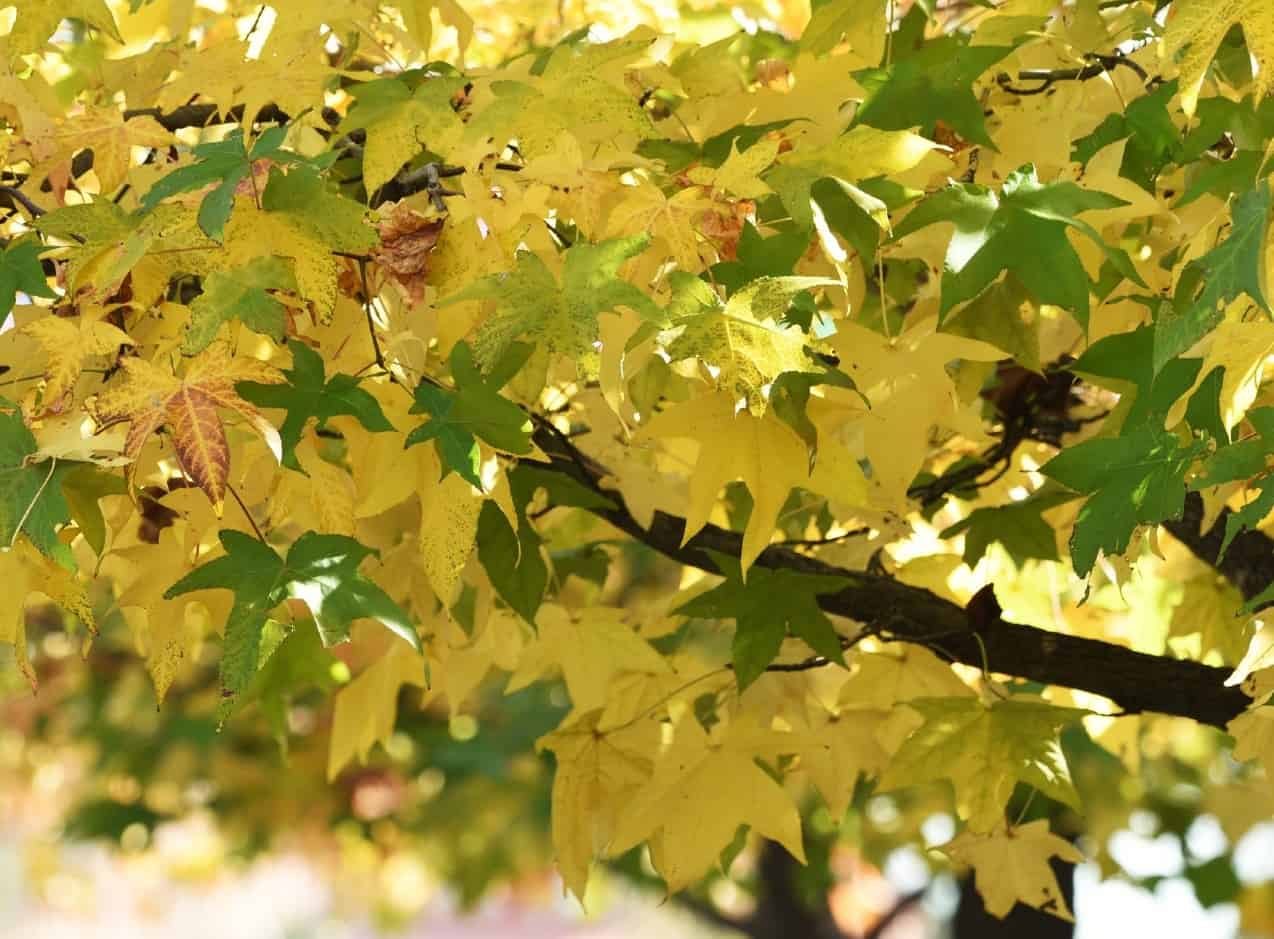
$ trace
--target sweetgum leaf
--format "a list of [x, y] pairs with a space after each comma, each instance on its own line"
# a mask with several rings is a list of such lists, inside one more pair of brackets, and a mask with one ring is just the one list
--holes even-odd
[[193, 150], [195, 163], [180, 168], [161, 178], [142, 196], [141, 205], [149, 212], [168, 197], [216, 184], [202, 200], [198, 214], [199, 225], [203, 232], [216, 241], [223, 240], [225, 226], [230, 217], [237, 185], [252, 172], [252, 165], [255, 160], [270, 159], [276, 162], [294, 162], [298, 157], [281, 149], [287, 134], [287, 126], [269, 127], [258, 136], [250, 150], [246, 147], [242, 129], [235, 129], [223, 140], [197, 145]]
[[260, 257], [237, 270], [212, 272], [203, 282], [203, 292], [191, 305], [191, 319], [182, 349], [185, 354], [192, 355], [202, 351], [215, 339], [221, 326], [232, 319], [237, 319], [254, 331], [277, 340], [282, 340], [286, 326], [286, 316], [283, 304], [267, 291], [272, 290], [296, 291], [296, 280], [285, 262], [276, 257]]
[[299, 472], [304, 472], [294, 451], [310, 418], [316, 418], [321, 422], [340, 415], [355, 417], [368, 431], [378, 432], [393, 431], [393, 427], [372, 395], [358, 386], [359, 378], [339, 372], [328, 379], [323, 358], [303, 342], [291, 339], [288, 345], [293, 357], [292, 369], [282, 371], [287, 381], [278, 385], [249, 381], [237, 383], [236, 389], [245, 400], [262, 407], [283, 409], [288, 414], [279, 431], [284, 465]]
[[49, 461], [28, 464], [28, 458], [35, 454], [38, 448], [35, 437], [24, 423], [20, 412], [0, 414], [0, 546], [9, 546], [20, 530], [41, 551], [67, 563], [71, 560], [69, 550], [56, 536], [56, 527], [70, 521], [70, 510], [63, 492], [63, 484], [68, 474], [80, 464], [69, 461]]
[[416, 387], [412, 414], [430, 414], [431, 419], [410, 432], [405, 440], [405, 447], [434, 440], [442, 466], [442, 479], [454, 471], [476, 488], [483, 489], [478, 473], [479, 459], [478, 438], [501, 451], [521, 455], [531, 452], [530, 422], [525, 412], [513, 402], [498, 393], [501, 375], [488, 380], [478, 371], [467, 343], [459, 342], [453, 348], [450, 358], [451, 371], [456, 384], [455, 392], [424, 381]]
[[953, 128], [969, 143], [990, 147], [995, 146], [985, 129], [983, 106], [973, 92], [972, 85], [985, 71], [1012, 51], [1008, 46], [971, 45], [949, 36], [927, 42], [919, 50], [880, 68], [865, 69], [852, 73], [867, 93], [855, 116], [856, 122], [888, 130], [904, 130], [919, 126], [926, 133], [931, 133], [939, 120]]
[[1172, 302], [1159, 305], [1154, 326], [1154, 368], [1157, 372], [1173, 359], [1187, 351], [1221, 322], [1226, 306], [1242, 295], [1246, 295], [1266, 313], [1274, 315], [1266, 296], [1265, 252], [1271, 204], [1271, 191], [1268, 181], [1263, 181], [1235, 201], [1231, 211], [1231, 229], [1228, 237], [1205, 255], [1189, 263], [1181, 274]]
[[347, 640], [351, 623], [360, 618], [376, 619], [418, 651], [421, 641], [409, 617], [384, 591], [357, 569], [375, 551], [346, 536], [306, 532], [292, 544], [285, 559], [267, 545], [242, 532], [226, 529], [219, 533], [225, 554], [201, 565], [169, 587], [163, 596], [168, 599], [198, 590], [221, 589], [232, 590], [235, 599], [225, 632], [221, 669], [223, 715], [228, 713], [238, 695], [246, 689], [268, 657], [262, 655], [262, 638], [269, 612], [289, 597], [302, 600], [310, 609], [326, 646]]
[[1071, 541], [1071, 557], [1076, 573], [1086, 577], [1100, 551], [1117, 555], [1126, 549], [1136, 526], [1158, 523], [1182, 514], [1186, 492], [1185, 477], [1192, 463], [1205, 451], [1205, 442], [1198, 440], [1183, 446], [1177, 437], [1148, 422], [1125, 436], [1093, 439], [1068, 447], [1041, 468], [1041, 472], [1075, 491], [1091, 495], [1078, 515]]
[[1006, 271], [1012, 271], [1037, 303], [1051, 303], [1071, 311], [1083, 327], [1088, 328], [1090, 283], [1086, 271], [1066, 234], [1069, 227], [1081, 232], [1102, 249], [1113, 266], [1128, 279], [1145, 286], [1124, 250], [1107, 245], [1096, 230], [1074, 216], [1089, 210], [1112, 208], [1126, 204], [1122, 199], [1065, 182], [1040, 183], [1035, 166], [1027, 164], [1009, 176], [998, 193], [976, 184], [955, 184], [919, 204], [895, 227], [895, 240], [938, 222], [953, 222], [956, 232], [947, 248], [942, 279], [940, 312], [944, 317], [952, 308], [977, 296]]
[[732, 660], [740, 692], [756, 680], [776, 658], [785, 637], [790, 634], [804, 640], [816, 653], [833, 662], [844, 665], [841, 641], [831, 621], [818, 606], [816, 596], [837, 592], [850, 583], [844, 578], [820, 576], [752, 566], [744, 583], [738, 560], [714, 553], [714, 561], [727, 580], [711, 590], [694, 598], [672, 611], [682, 615], [709, 618], [734, 618], [737, 624], [732, 650]]
[[31, 238], [22, 238], [12, 242], [0, 252], [0, 314], [7, 316], [13, 307], [16, 295], [20, 292], [32, 297], [51, 298], [55, 295], [48, 285], [39, 258], [41, 246], [38, 240]]

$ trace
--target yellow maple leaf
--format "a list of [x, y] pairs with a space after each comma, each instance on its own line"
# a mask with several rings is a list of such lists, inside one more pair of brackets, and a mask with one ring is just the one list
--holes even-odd
[[1253, 82], [1257, 103], [1274, 88], [1274, 0], [1174, 0], [1163, 38], [1161, 55], [1169, 61], [1184, 48], [1185, 52], [1179, 64], [1182, 109], [1189, 117], [1194, 114], [1205, 73], [1226, 33], [1236, 25], [1242, 27], [1248, 50], [1256, 61]]
[[13, 646], [16, 665], [34, 689], [36, 685], [36, 675], [27, 657], [25, 626], [25, 599], [34, 593], [47, 597], [64, 610], [76, 616], [95, 635], [96, 625], [91, 606], [83, 585], [77, 581], [74, 574], [35, 548], [25, 536], [19, 535], [11, 546], [0, 550], [0, 582], [4, 583], [5, 594], [12, 602], [8, 613], [0, 618], [0, 642]]
[[851, 186], [854, 182], [876, 176], [901, 172], [914, 166], [940, 145], [908, 131], [885, 131], [859, 124], [845, 134], [819, 146], [798, 146], [780, 157], [778, 165], [767, 173], [766, 182], [779, 196], [795, 221], [803, 228], [813, 228], [813, 213], [810, 200], [811, 187], [820, 179], [830, 177], [840, 180], [843, 185]]
[[622, 728], [608, 730], [602, 725], [602, 711], [594, 711], [584, 714], [574, 711], [554, 732], [538, 740], [536, 749], [553, 751], [556, 763], [552, 793], [552, 835], [558, 864], [565, 886], [582, 901], [592, 860], [604, 853], [622, 817], [650, 780], [652, 769], [651, 755], [658, 749], [658, 724], [653, 721], [638, 721]]
[[372, 195], [394, 176], [405, 163], [427, 147], [433, 152], [447, 155], [458, 142], [465, 127], [451, 105], [451, 97], [463, 87], [463, 80], [435, 78], [422, 83], [415, 92], [392, 104], [377, 108], [374, 119], [363, 123], [358, 121], [359, 112], [356, 107], [352, 116], [356, 120], [345, 122], [349, 129], [365, 129], [366, 137], [363, 159], [364, 189]]
[[635, 235], [648, 231], [663, 246], [665, 256], [671, 256], [681, 270], [697, 274], [704, 267], [695, 222], [702, 212], [709, 211], [714, 203], [695, 187], [683, 189], [669, 197], [650, 180], [642, 179], [635, 187], [625, 187], [623, 200], [610, 212], [608, 237]]
[[1078, 808], [1079, 802], [1057, 734], [1061, 727], [1079, 720], [1084, 712], [1018, 696], [988, 704], [978, 699], [961, 696], [952, 698], [920, 698], [907, 705], [925, 720], [903, 743], [880, 780], [880, 791], [947, 779], [954, 787], [961, 814], [974, 831], [990, 831], [1003, 821], [1003, 810], [1018, 782], [1025, 782], [1052, 798]]
[[6, 6], [17, 6], [17, 18], [7, 38], [11, 53], [16, 56], [40, 51], [63, 19], [72, 18], [77, 19], [109, 36], [117, 42], [123, 42], [113, 15], [105, 0], [62, 0], [52, 3], [41, 0], [12, 0]]
[[174, 142], [173, 135], [149, 115], [126, 119], [117, 107], [93, 107], [69, 120], [59, 127], [54, 145], [67, 161], [78, 151], [91, 148], [93, 155], [93, 169], [104, 193], [111, 193], [126, 181], [131, 162], [132, 147], [154, 148], [167, 147]]
[[1181, 397], [1168, 413], [1166, 426], [1171, 426], [1182, 418], [1193, 392], [1216, 367], [1224, 368], [1219, 400], [1222, 419], [1228, 431], [1240, 422], [1255, 399], [1265, 370], [1266, 360], [1274, 350], [1274, 324], [1262, 319], [1244, 322], [1229, 318], [1217, 326], [1209, 337], [1210, 344], [1194, 387]]
[[355, 485], [349, 473], [341, 467], [321, 457], [314, 445], [313, 438], [305, 438], [296, 449], [298, 460], [308, 477], [310, 503], [316, 517], [315, 531], [353, 536], [355, 525]]
[[435, 634], [438, 641], [430, 643], [430, 655], [438, 659], [439, 665], [434, 676], [439, 692], [447, 698], [452, 715], [456, 714], [493, 668], [509, 671], [515, 670], [530, 629], [520, 616], [507, 609], [492, 609], [470, 639], [455, 621], [440, 615], [439, 628]]
[[871, 403], [871, 410], [862, 416], [864, 445], [872, 470], [872, 481], [882, 507], [902, 512], [908, 507], [907, 490], [929, 453], [931, 428], [935, 425], [956, 429], [975, 441], [983, 435], [979, 414], [961, 406], [959, 396], [946, 366], [954, 360], [995, 361], [1004, 355], [991, 344], [932, 331], [932, 322], [915, 327], [893, 340], [853, 323], [841, 323], [831, 340], [841, 359], [840, 365]]
[[842, 687], [839, 700], [843, 706], [872, 708], [888, 710], [898, 704], [915, 698], [973, 696], [973, 690], [963, 683], [947, 663], [923, 647], [894, 643], [887, 651], [876, 653], [859, 653], [854, 657], [852, 674]]
[[1274, 706], [1263, 704], [1248, 709], [1227, 724], [1226, 731], [1235, 738], [1236, 744], [1233, 751], [1234, 759], [1242, 761], [1258, 759], [1265, 768], [1267, 776], [1274, 775]]
[[1019, 902], [1070, 921], [1072, 916], [1049, 862], [1053, 856], [1070, 863], [1081, 863], [1084, 857], [1071, 843], [1051, 833], [1047, 818], [1010, 828], [1001, 827], [985, 835], [966, 831], [938, 849], [957, 861], [973, 867], [977, 886], [987, 911], [998, 918], [1004, 918]]
[[579, 712], [602, 708], [607, 702], [611, 682], [619, 673], [636, 671], [656, 674], [669, 671], [669, 664], [634, 630], [624, 609], [594, 606], [579, 614], [556, 604], [544, 604], [536, 614], [537, 634], [535, 639], [524, 651], [517, 670], [511, 677], [507, 688], [509, 692], [519, 690], [549, 674], [561, 670], [573, 705]]
[[775, 138], [764, 138], [740, 153], [736, 142], [732, 142], [730, 155], [719, 167], [695, 166], [688, 171], [687, 176], [695, 183], [744, 199], [759, 199], [773, 191], [758, 176], [776, 161], [782, 140]]
[[260, 257], [272, 255], [292, 259], [299, 294], [314, 304], [317, 319], [321, 324], [332, 321], [337, 301], [340, 266], [330, 246], [326, 244], [310, 229], [287, 213], [261, 211], [249, 202], [241, 200], [226, 226], [224, 248], [209, 255], [207, 270], [228, 270], [241, 267]]
[[435, 447], [419, 448], [421, 454], [418, 490], [421, 502], [421, 519], [419, 535], [420, 556], [426, 578], [437, 597], [445, 605], [450, 603], [463, 570], [473, 552], [483, 499], [468, 482], [454, 473], [439, 481], [441, 470]]
[[[194, 526], [180, 518], [172, 525], [161, 529], [154, 544], [145, 542], [124, 548], [113, 548], [108, 558], [109, 568], [126, 586], [117, 599], [117, 604], [130, 628], [154, 686], [158, 701], [161, 705], [183, 666], [194, 663], [210, 622], [220, 622], [228, 612], [228, 599], [214, 595], [192, 603], [187, 596], [165, 599], [164, 591], [191, 567], [189, 560], [198, 548], [199, 540]], [[165, 499], [164, 508], [179, 512], [181, 499]]]
[[[677, 725], [673, 742], [659, 759], [650, 784], [642, 788], [619, 821], [608, 851], [619, 855], [644, 840], [649, 840], [652, 860], [673, 893], [697, 881], [717, 863], [722, 849], [733, 839], [739, 826], [746, 823], [756, 832], [781, 844], [803, 864], [804, 856], [799, 812], [782, 786], [755, 763], [757, 736], [746, 729], [736, 737], [732, 727], [714, 742], [694, 718], [686, 716]], [[791, 737], [795, 751], [795, 735], [773, 735]]]
[[406, 643], [393, 642], [383, 655], [336, 694], [326, 776], [331, 780], [356, 757], [363, 763], [376, 744], [385, 742], [393, 733], [399, 692], [403, 686], [426, 687], [425, 660]]
[[66, 403], [63, 399], [71, 394], [82, 371], [85, 360], [93, 356], [114, 354], [124, 346], [133, 346], [133, 340], [119, 328], [103, 320], [81, 315], [77, 320], [51, 315], [28, 323], [21, 330], [36, 340], [48, 357], [45, 370], [44, 409], [51, 412], [63, 410]]
[[234, 386], [239, 381], [276, 382], [284, 380], [278, 370], [254, 358], [232, 357], [224, 346], [215, 345], [188, 364], [184, 377], [178, 378], [171, 371], [136, 357], [123, 360], [125, 381], [107, 389], [91, 404], [94, 418], [103, 427], [126, 421], [130, 424], [124, 453], [135, 460], [151, 434], [165, 426], [170, 429], [178, 462], [188, 477], [207, 494], [219, 516], [223, 504], [229, 475], [230, 449], [218, 411], [223, 408], [238, 413], [265, 439], [278, 459], [282, 450], [278, 431], [250, 404], [239, 397]]
[[778, 323], [794, 295], [809, 288], [834, 283], [824, 278], [800, 277], [761, 277], [732, 294], [723, 309], [706, 311], [675, 320], [671, 328], [660, 334], [660, 341], [673, 362], [695, 357], [707, 368], [717, 387], [745, 398], [752, 413], [759, 415], [766, 410], [767, 396], [763, 390], [783, 372], [817, 371], [820, 365], [805, 348], [811, 342], [799, 326]]
[[884, 769], [889, 755], [878, 736], [879, 727], [890, 715], [890, 711], [873, 709], [845, 710], [835, 714], [818, 705], [810, 707], [804, 732], [800, 736], [800, 747], [797, 751], [801, 767], [822, 795], [834, 819], [842, 819], [847, 811], [860, 776], [876, 776]]
[[683, 545], [706, 525], [721, 489], [733, 480], [742, 479], [753, 498], [753, 508], [743, 536], [741, 563], [744, 573], [767, 545], [781, 509], [793, 487], [809, 485], [810, 477], [805, 446], [796, 433], [768, 412], [760, 418], [737, 408], [732, 393], [713, 392], [674, 406], [656, 416], [639, 431], [639, 437], [687, 438], [700, 443], [699, 455], [692, 474]]

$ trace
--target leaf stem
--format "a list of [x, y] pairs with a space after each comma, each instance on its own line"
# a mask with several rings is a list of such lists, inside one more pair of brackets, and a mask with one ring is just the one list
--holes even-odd
[[256, 522], [241, 496], [233, 485], [227, 482], [227, 489], [230, 493], [246, 518], [259, 541], [263, 543], [267, 543], [266, 538], [261, 529]]
[[55, 471], [58, 457], [54, 456], [50, 458], [50, 466], [48, 472], [21, 516], [16, 525], [9, 544], [10, 549], [14, 547], [17, 538], [49, 483]]

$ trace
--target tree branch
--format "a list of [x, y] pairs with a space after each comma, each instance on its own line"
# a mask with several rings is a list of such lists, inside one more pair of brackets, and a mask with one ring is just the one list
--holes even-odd
[[1225, 508], [1207, 532], [1201, 530], [1204, 512], [1203, 500], [1199, 493], [1191, 492], [1187, 496], [1182, 518], [1165, 522], [1163, 527], [1200, 559], [1213, 567], [1236, 587], [1246, 601], [1254, 598], [1274, 581], [1274, 540], [1261, 531], [1249, 530], [1242, 532], [1233, 539], [1224, 557], [1218, 562], [1218, 557], [1224, 537], [1230, 510]]
[[[238, 105], [222, 113], [215, 104], [191, 103], [166, 112], [157, 107], [127, 109], [122, 113], [125, 121], [138, 117], [149, 116], [170, 132], [189, 127], [201, 127], [218, 123], [242, 122], [245, 106]], [[255, 116], [254, 123], [267, 123], [284, 124], [292, 120], [291, 116], [274, 104], [267, 104]], [[334, 128], [340, 121], [340, 114], [333, 109], [325, 107], [320, 111], [323, 121]]]
[[[1127, 713], [1154, 712], [1184, 717], [1222, 728], [1251, 703], [1241, 689], [1224, 685], [1230, 671], [1196, 662], [1146, 654], [1119, 645], [1004, 621], [979, 622], [976, 629], [965, 609], [925, 589], [904, 584], [884, 575], [847, 570], [773, 544], [755, 562], [762, 567], [845, 578], [849, 584], [839, 592], [818, 597], [824, 611], [854, 619], [893, 639], [926, 646], [952, 661], [1042, 683], [1084, 690], [1109, 698]], [[709, 524], [683, 546], [684, 519], [657, 511], [649, 529], [641, 526], [624, 504], [621, 494], [600, 484], [607, 471], [576, 448], [565, 435], [553, 434], [541, 422], [532, 437], [551, 462], [542, 466], [565, 475], [608, 498], [614, 506], [589, 510], [620, 530], [675, 561], [716, 574], [709, 550], [737, 557], [741, 552], [742, 535]]]
[[[1105, 74], [1122, 65], [1136, 72], [1145, 84], [1151, 78], [1142, 66], [1121, 52], [1110, 54], [1090, 53], [1085, 56], [1091, 63], [1080, 68], [1058, 69], [1030, 69], [1018, 71], [1016, 79], [1007, 73], [999, 73], [996, 77], [997, 84], [1005, 91], [1018, 96], [1030, 96], [1044, 93], [1054, 84], [1060, 81], [1086, 81]], [[1011, 84], [1015, 81], [1041, 82], [1037, 87], [1025, 88]]]

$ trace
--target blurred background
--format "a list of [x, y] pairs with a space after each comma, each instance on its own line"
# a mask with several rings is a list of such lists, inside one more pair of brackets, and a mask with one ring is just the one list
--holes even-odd
[[[681, 897], [666, 898], [639, 851], [598, 873], [584, 909], [564, 895], [548, 854], [548, 796], [552, 764], [517, 743], [556, 718], [561, 705], [550, 690], [493, 697], [481, 723], [405, 706], [388, 748], [329, 787], [320, 783], [322, 752], [309, 752], [301, 735], [285, 751], [250, 719], [218, 728], [193, 697], [184, 708], [156, 709], [148, 684], [134, 664], [101, 648], [86, 661], [69, 652], [34, 697], [26, 690], [9, 695], [0, 710], [0, 936], [27, 939], [168, 939], [369, 939], [380, 936], [480, 939], [500, 937], [599, 939], [804, 935], [765, 924], [765, 916], [801, 928], [770, 893], [777, 881], [795, 878], [796, 890], [822, 891], [838, 936], [916, 939], [978, 935], [966, 922], [970, 886], [903, 841], [918, 824], [922, 843], [939, 845], [953, 834], [952, 820], [942, 812], [868, 793], [839, 833], [815, 809], [810, 815], [810, 868], [798, 868], [780, 848], [741, 843], [728, 872]], [[1107, 837], [1104, 855], [1124, 873], [1103, 882], [1096, 862], [1073, 870], [1075, 927], [1058, 920], [1031, 920], [1022, 935], [1102, 939], [1133, 927], [1157, 937], [1274, 937], [1274, 824], [1259, 825], [1233, 844], [1221, 819], [1195, 802], [1199, 793], [1178, 780], [1155, 812], [1137, 808]], [[1263, 802], [1255, 795], [1228, 803], [1235, 812], [1258, 811]], [[295, 703], [288, 721], [298, 726], [316, 717]]]

